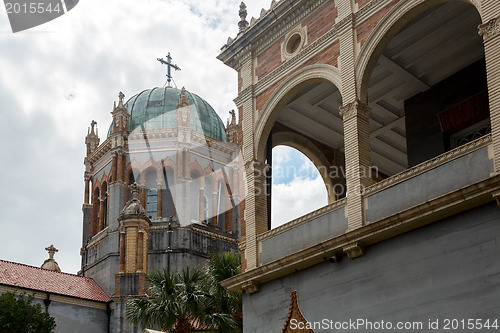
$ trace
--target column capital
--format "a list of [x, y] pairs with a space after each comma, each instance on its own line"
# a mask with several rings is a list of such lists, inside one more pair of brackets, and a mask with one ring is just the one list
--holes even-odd
[[366, 104], [358, 100], [356, 100], [356, 101], [340, 107], [340, 114], [343, 118], [344, 122], [345, 121], [357, 116], [366, 118], [368, 119], [371, 113], [371, 108]]
[[263, 162], [261, 162], [256, 160], [252, 160], [245, 163], [245, 169], [247, 173], [252, 172], [258, 172], [263, 173], [265, 172], [269, 169], [269, 165]]
[[497, 17], [485, 23], [478, 26], [478, 31], [479, 35], [483, 37], [484, 41], [487, 41], [491, 39], [500, 34], [500, 17]]

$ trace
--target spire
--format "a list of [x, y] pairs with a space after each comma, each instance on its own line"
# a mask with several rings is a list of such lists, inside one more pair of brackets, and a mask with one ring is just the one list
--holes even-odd
[[246, 22], [247, 11], [245, 2], [241, 2], [240, 7], [239, 13], [240, 21], [238, 24], [240, 33], [246, 30], [249, 24], [247, 20]]
[[41, 268], [58, 272], [61, 272], [61, 269], [59, 267], [58, 263], [55, 261], [54, 256], [55, 253], [58, 252], [58, 248], [57, 250], [52, 243], [50, 246], [45, 248], [45, 249], [49, 254], [49, 258], [45, 260], [41, 267]]
[[118, 107], [120, 108], [124, 108], [123, 99], [126, 96], [120, 91], [118, 96], [119, 98], [119, 102]]
[[85, 143], [87, 147], [87, 156], [88, 156], [93, 153], [99, 144], [99, 140], [97, 127], [97, 123], [94, 119], [92, 121], [89, 128], [88, 129], [88, 134], [85, 139]]
[[231, 116], [231, 120], [230, 124], [232, 125], [236, 125], [236, 115], [234, 109], [230, 111], [229, 112]]
[[92, 120], [91, 125], [91, 129], [90, 133], [93, 134], [95, 134], [94, 129], [94, 128], [97, 124], [98, 123], [94, 120]]

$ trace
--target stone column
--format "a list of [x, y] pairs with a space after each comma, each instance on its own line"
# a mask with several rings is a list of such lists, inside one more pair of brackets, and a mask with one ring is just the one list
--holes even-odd
[[364, 215], [362, 195], [365, 188], [371, 185], [372, 181], [369, 173], [371, 169], [369, 121], [370, 108], [361, 102], [357, 101], [341, 107], [340, 113], [344, 121], [345, 162], [346, 171], [347, 203], [348, 230], [352, 230], [360, 227], [364, 225]]
[[204, 188], [202, 184], [200, 184], [199, 193], [199, 218], [200, 224], [204, 219], [204, 211], [205, 207], [204, 192]]
[[137, 241], [138, 227], [134, 226], [135, 227], [126, 227], [126, 248], [125, 269], [125, 273], [135, 273], [137, 265]]
[[137, 265], [136, 272], [143, 272], [143, 268], [144, 250], [144, 243], [143, 245], [144, 237], [144, 230], [140, 229], [138, 233], [137, 246]]
[[89, 175], [85, 175], [84, 178], [85, 185], [84, 200], [84, 204], [88, 205], [89, 204], [90, 192], [89, 194], [90, 182], [90, 177]]
[[266, 176], [267, 164], [257, 161], [253, 161], [245, 164], [246, 171], [247, 191], [245, 214], [246, 228], [246, 240], [245, 257], [247, 270], [255, 268], [259, 265], [257, 236], [267, 231], [267, 204], [266, 181]]
[[[215, 189], [212, 193], [212, 225], [217, 226], [218, 217], [217, 212], [218, 214], [218, 193]], [[218, 185], [217, 181], [214, 185], [214, 186], [218, 186]]]
[[371, 185], [371, 179], [364, 177], [371, 168], [369, 125], [370, 110], [368, 106], [359, 100], [356, 81], [355, 64], [357, 49], [357, 34], [354, 25], [353, 2], [346, 0], [339, 0], [339, 25], [338, 29], [340, 48], [340, 61], [342, 81], [342, 91], [343, 105], [340, 109], [340, 113], [343, 118], [344, 132], [345, 163], [347, 204], [346, 211], [348, 222], [348, 231], [364, 226], [364, 213], [362, 193], [364, 188]]
[[485, 54], [490, 112], [491, 127], [493, 146], [494, 169], [496, 174], [500, 173], [500, 16], [498, 16], [500, 11], [500, 1], [491, 0], [489, 1], [484, 1], [483, 8], [483, 16], [487, 22], [479, 26], [479, 34], [483, 37]]
[[145, 209], [146, 207], [146, 192], [145, 188], [146, 184], [146, 180], [143, 180], [142, 178], [146, 176], [143, 174], [140, 175], [141, 179], [139, 182], [140, 190], [140, 200], [141, 204]]
[[163, 203], [162, 204], [163, 198], [163, 182], [161, 178], [160, 177], [157, 181], [157, 217], [160, 218], [162, 217], [162, 213]]
[[117, 166], [118, 160], [117, 153], [115, 152], [113, 152], [111, 153], [112, 157], [111, 175], [112, 175], [111, 177], [113, 181], [113, 182], [117, 180]]
[[120, 233], [120, 248], [119, 267], [119, 273], [124, 273], [125, 271], [125, 262], [126, 242], [126, 235], [125, 230], [122, 230]]

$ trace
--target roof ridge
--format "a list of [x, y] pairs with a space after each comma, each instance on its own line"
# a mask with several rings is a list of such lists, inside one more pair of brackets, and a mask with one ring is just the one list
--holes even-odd
[[89, 280], [93, 280], [91, 278], [75, 274], [71, 273], [63, 272], [59, 272], [46, 269], [36, 266], [26, 264], [22, 263], [15, 262], [2, 259], [0, 259], [0, 262], [4, 262], [26, 267], [35, 268], [39, 270], [44, 271], [51, 272], [59, 274], [63, 274], [76, 277], [84, 278]]

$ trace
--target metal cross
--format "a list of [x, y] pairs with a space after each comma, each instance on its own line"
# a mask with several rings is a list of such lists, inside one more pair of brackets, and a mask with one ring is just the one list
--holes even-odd
[[172, 59], [169, 52], [167, 56], [167, 61], [166, 61], [162, 58], [157, 58], [158, 61], [162, 64], [166, 65], [167, 67], [167, 78], [168, 86], [170, 86], [170, 83], [172, 79], [171, 70], [171, 68], [175, 69], [176, 71], [179, 70], [179, 71], [181, 70], [176, 64], [172, 64], [171, 61]]

